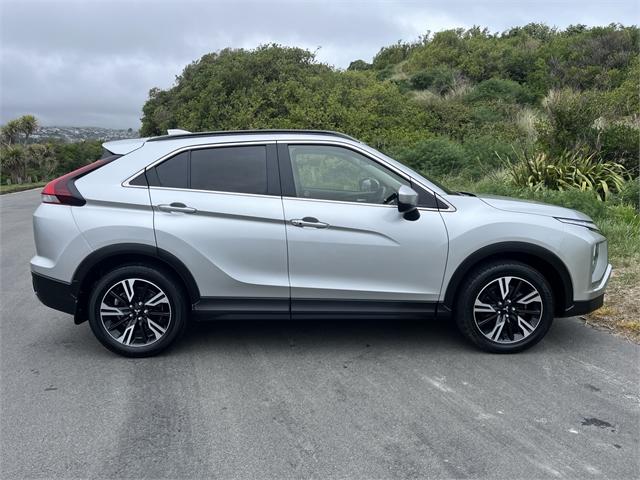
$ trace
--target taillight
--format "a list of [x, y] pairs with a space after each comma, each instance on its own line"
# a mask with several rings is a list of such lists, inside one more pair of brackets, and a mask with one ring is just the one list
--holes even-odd
[[75, 180], [104, 165], [109, 160], [101, 159], [79, 168], [53, 180], [47, 184], [42, 191], [42, 202], [45, 203], [81, 206], [85, 204], [85, 200], [74, 185]]

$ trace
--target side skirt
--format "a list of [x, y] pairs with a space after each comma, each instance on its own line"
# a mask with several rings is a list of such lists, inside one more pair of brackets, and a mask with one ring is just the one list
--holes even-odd
[[450, 317], [450, 312], [444, 305], [436, 302], [393, 301], [351, 300], [298, 299], [250, 298], [229, 298], [203, 297], [192, 307], [192, 316], [195, 321], [203, 321], [221, 319], [231, 319], [244, 320], [248, 319], [301, 320], [312, 320], [326, 318], [365, 319], [432, 319], [436, 317]]

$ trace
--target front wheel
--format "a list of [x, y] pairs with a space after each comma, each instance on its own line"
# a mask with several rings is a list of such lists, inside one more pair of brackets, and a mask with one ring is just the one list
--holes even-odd
[[512, 353], [521, 351], [532, 346], [542, 339], [552, 325], [554, 308], [553, 295], [548, 282], [539, 272], [525, 264], [515, 262], [503, 263], [496, 262], [485, 265], [474, 271], [462, 285], [455, 308], [457, 324], [462, 333], [475, 344], [484, 350], [497, 353]]
[[162, 270], [142, 265], [127, 265], [109, 272], [98, 281], [89, 300], [89, 323], [94, 334], [105, 347], [124, 356], [139, 357], [155, 355], [169, 346], [180, 336], [186, 326], [187, 310], [184, 294], [170, 275]]

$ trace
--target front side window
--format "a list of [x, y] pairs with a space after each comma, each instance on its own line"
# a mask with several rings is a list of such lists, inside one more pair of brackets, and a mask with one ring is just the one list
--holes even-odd
[[328, 200], [382, 204], [403, 185], [409, 185], [409, 182], [365, 156], [346, 148], [327, 145], [289, 145], [289, 152], [296, 193], [297, 197]]

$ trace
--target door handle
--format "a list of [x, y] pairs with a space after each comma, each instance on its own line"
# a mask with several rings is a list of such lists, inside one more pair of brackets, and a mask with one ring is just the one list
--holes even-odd
[[302, 219], [291, 219], [291, 224], [297, 227], [308, 227], [321, 229], [328, 228], [329, 224], [322, 222], [320, 222], [317, 218], [313, 217], [305, 217]]
[[174, 202], [168, 205], [166, 204], [160, 204], [156, 206], [160, 211], [169, 212], [175, 212], [188, 213], [192, 214], [197, 212], [196, 208], [189, 207], [184, 204], [180, 202]]

